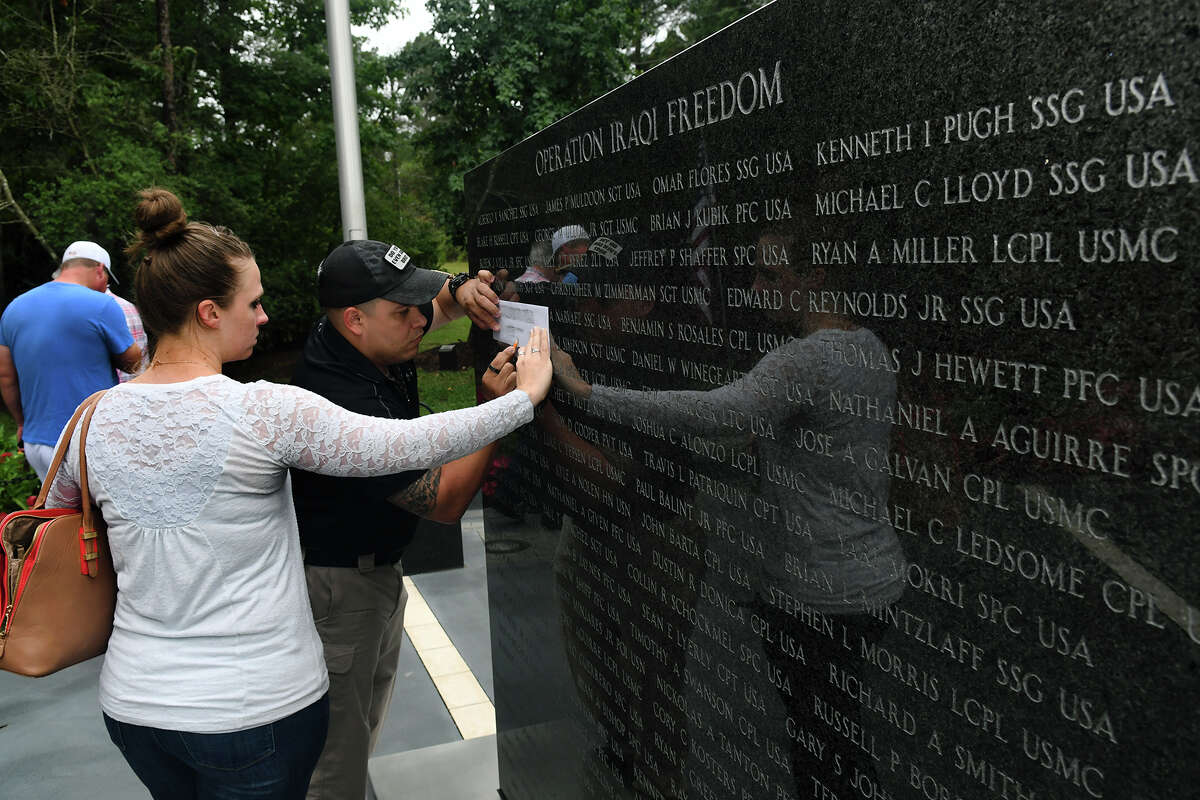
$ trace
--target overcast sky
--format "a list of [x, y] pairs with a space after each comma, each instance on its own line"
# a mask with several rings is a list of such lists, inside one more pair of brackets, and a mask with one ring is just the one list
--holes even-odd
[[420, 33], [430, 29], [432, 20], [423, 0], [406, 0], [404, 5], [408, 13], [402, 18], [394, 19], [376, 32], [364, 27], [355, 27], [352, 32], [357, 36], [364, 36], [375, 49], [383, 54], [390, 54], [398, 51]]

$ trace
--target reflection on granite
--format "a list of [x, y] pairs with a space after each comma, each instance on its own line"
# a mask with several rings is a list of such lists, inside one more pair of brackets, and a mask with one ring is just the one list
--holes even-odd
[[1200, 516], [1200, 354], [1197, 350], [1197, 177], [1189, 138], [1197, 129], [1195, 9], [1183, 3], [1111, 3], [1083, 10], [1050, 4], [773, 4], [467, 175], [471, 268], [508, 269], [520, 301], [549, 306], [557, 384], [535, 423], [504, 441], [485, 491], [501, 786], [507, 798], [1143, 798], [1187, 795], [1200, 779], [1193, 751], [1200, 719], [1190, 707], [1200, 665], [1200, 572], [1192, 533]]

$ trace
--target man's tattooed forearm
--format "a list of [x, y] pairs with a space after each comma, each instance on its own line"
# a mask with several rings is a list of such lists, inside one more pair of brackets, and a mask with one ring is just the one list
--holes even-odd
[[442, 470], [440, 466], [426, 472], [422, 477], [408, 487], [394, 494], [390, 499], [392, 503], [412, 513], [419, 515], [427, 514], [434, 509], [436, 505]]

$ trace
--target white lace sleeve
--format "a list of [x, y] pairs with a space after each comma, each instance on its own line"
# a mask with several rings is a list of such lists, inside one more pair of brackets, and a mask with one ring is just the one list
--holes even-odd
[[533, 419], [534, 408], [526, 392], [518, 390], [479, 406], [404, 421], [362, 415], [347, 411], [316, 394], [297, 387], [260, 382], [246, 387], [244, 419], [252, 435], [282, 464], [328, 475], [364, 477], [432, 467], [460, 458], [513, 431]]
[[76, 509], [81, 507], [81, 492], [76, 474], [78, 470], [78, 443], [79, 433], [78, 429], [74, 432], [72, 444], [59, 469], [47, 497], [46, 508], [69, 508]]

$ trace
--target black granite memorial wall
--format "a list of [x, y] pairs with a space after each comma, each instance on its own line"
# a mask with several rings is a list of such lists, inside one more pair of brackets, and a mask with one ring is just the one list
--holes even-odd
[[557, 384], [534, 424], [504, 441], [485, 490], [501, 789], [507, 798], [1131, 799], [1193, 796], [1200, 785], [1200, 568], [1200, 321], [1197, 317], [1200, 185], [1200, 10], [1194, 2], [775, 3], [560, 121], [466, 176], [471, 269], [509, 269], [521, 301], [549, 307]]

